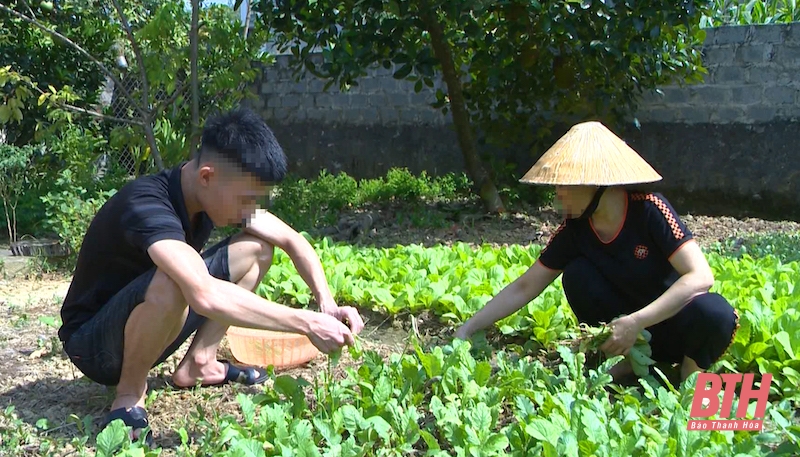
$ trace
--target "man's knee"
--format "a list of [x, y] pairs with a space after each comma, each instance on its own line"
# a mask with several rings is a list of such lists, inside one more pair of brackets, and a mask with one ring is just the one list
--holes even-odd
[[256, 265], [258, 265], [262, 277], [272, 264], [274, 253], [274, 246], [261, 238], [248, 234], [241, 233], [232, 239], [228, 247], [228, 256], [230, 275], [233, 282], [238, 282], [237, 280], [243, 277]]
[[187, 303], [178, 284], [159, 268], [154, 275], [147, 289], [145, 296], [145, 302], [159, 309], [171, 311], [177, 313], [181, 313], [185, 311], [187, 307]]

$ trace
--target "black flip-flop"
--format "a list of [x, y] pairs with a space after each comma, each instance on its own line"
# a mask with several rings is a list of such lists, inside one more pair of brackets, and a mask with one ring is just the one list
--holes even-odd
[[[146, 411], [141, 407], [136, 406], [129, 409], [121, 408], [110, 411], [106, 416], [101, 428], [102, 429], [106, 428], [109, 424], [115, 420], [120, 419], [128, 426], [133, 428], [134, 432], [138, 430], [140, 431], [150, 426]], [[152, 430], [148, 429], [145, 435], [144, 440], [145, 444], [151, 449], [155, 448], [155, 444], [153, 436]], [[142, 440], [140, 433], [139, 441]]]
[[[246, 385], [255, 385], [265, 382], [269, 377], [268, 373], [264, 368], [249, 366], [237, 366], [226, 360], [218, 360], [227, 366], [226, 375], [222, 381], [210, 384], [202, 384], [198, 387], [211, 387], [222, 386], [234, 382]], [[199, 386], [179, 386], [173, 382], [169, 382], [173, 387], [180, 390], [192, 389]]]

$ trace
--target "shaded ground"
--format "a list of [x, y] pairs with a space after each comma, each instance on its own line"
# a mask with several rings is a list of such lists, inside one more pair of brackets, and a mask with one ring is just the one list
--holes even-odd
[[[56, 317], [70, 278], [37, 273], [29, 278], [5, 279], [0, 274], [0, 411], [12, 404], [21, 423], [15, 425], [10, 417], [0, 412], [0, 456], [5, 450], [2, 436], [11, 428], [24, 430], [31, 438], [14, 455], [41, 455], [39, 433], [67, 440], [82, 436], [81, 423], [84, 419], [92, 428], [98, 425], [113, 396], [113, 390], [87, 381], [63, 356], [56, 337], [56, 326], [40, 321], [40, 317]], [[419, 228], [412, 225], [409, 218], [389, 211], [377, 214], [367, 232], [357, 242], [382, 246], [415, 243], [428, 245], [461, 241], [476, 244], [545, 243], [560, 222], [552, 209], [545, 208], [539, 215], [510, 214], [506, 217], [487, 219], [463, 212], [439, 218], [439, 228]], [[165, 383], [185, 350], [185, 346], [161, 367], [151, 371], [149, 382], [151, 389], [148, 407], [158, 444], [168, 449], [161, 455], [173, 455], [181, 440], [175, 430], [185, 427], [190, 436], [203, 432], [194, 425], [193, 415], [199, 409], [221, 415], [237, 413], [236, 394], [240, 392], [256, 393], [266, 387], [247, 387], [236, 385], [187, 391], [175, 391]], [[800, 224], [793, 222], [772, 222], [753, 219], [714, 218], [686, 215], [684, 220], [702, 245], [708, 246], [717, 242], [749, 234], [800, 231]], [[388, 319], [377, 314], [366, 313], [367, 327], [362, 335], [365, 347], [386, 354], [403, 350], [410, 326], [411, 316]], [[451, 329], [442, 328], [432, 319], [417, 315], [419, 329], [426, 339], [448, 339]], [[307, 366], [285, 372], [312, 381], [315, 375], [327, 367], [327, 359], [321, 354]], [[75, 455], [75, 448], [66, 445], [54, 455]], [[232, 358], [224, 340], [221, 357]], [[37, 431], [37, 423], [41, 418], [48, 419], [42, 430]], [[346, 353], [342, 359], [342, 366], [352, 363]], [[96, 433], [95, 429], [90, 432], [90, 447]]]
[[[438, 206], [413, 210], [406, 208], [383, 208], [379, 210], [354, 212], [344, 215], [340, 220], [337, 228], [326, 228], [310, 231], [316, 235], [325, 234], [341, 240], [381, 247], [391, 247], [398, 244], [422, 244], [426, 246], [459, 242], [496, 245], [511, 244], [545, 244], [562, 221], [553, 207], [534, 208], [523, 212], [514, 212], [498, 217], [491, 217], [478, 213], [474, 207], [454, 206]], [[752, 218], [738, 219], [730, 217], [712, 217], [688, 214], [680, 216], [702, 246], [710, 246], [718, 242], [754, 234], [800, 232], [800, 223], [792, 221], [770, 221]], [[364, 234], [352, 235], [353, 228], [367, 219], [369, 226]]]

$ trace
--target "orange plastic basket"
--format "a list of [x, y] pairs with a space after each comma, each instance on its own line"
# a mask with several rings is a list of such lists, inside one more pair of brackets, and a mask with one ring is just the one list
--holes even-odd
[[276, 369], [283, 369], [296, 367], [307, 363], [316, 357], [319, 351], [305, 335], [298, 334], [246, 328], [231, 326], [226, 333], [232, 354], [237, 361], [246, 364], [266, 367], [271, 365]]

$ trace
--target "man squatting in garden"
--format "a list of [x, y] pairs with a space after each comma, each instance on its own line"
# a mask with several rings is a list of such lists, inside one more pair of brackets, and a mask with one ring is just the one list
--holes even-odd
[[[288, 159], [265, 121], [248, 110], [240, 109], [211, 118], [203, 129], [201, 146], [192, 160], [154, 175], [141, 177], [125, 185], [100, 209], [88, 229], [78, 259], [74, 276], [61, 311], [63, 324], [58, 333], [73, 364], [89, 378], [98, 383], [116, 387], [116, 395], [104, 425], [120, 418], [139, 435], [148, 422], [144, 406], [148, 371], [166, 360], [196, 331], [192, 343], [171, 378], [176, 388], [217, 385], [230, 382], [254, 385], [268, 379], [265, 369], [240, 366], [216, 358], [217, 349], [229, 325], [305, 334], [320, 351], [329, 353], [354, 342], [354, 335], [363, 330], [363, 321], [355, 308], [337, 306], [326, 281], [321, 262], [306, 239], [275, 216], [258, 208], [258, 200], [286, 176]], [[253, 292], [270, 268], [275, 247], [285, 250], [315, 296], [321, 312], [295, 309], [265, 300]], [[234, 225], [243, 227], [241, 231], [202, 252], [213, 228]], [[151, 432], [145, 438], [152, 444]]]
[[[672, 206], [660, 193], [642, 192], [625, 186], [658, 181], [662, 178], [627, 144], [598, 122], [586, 122], [575, 126], [539, 159], [520, 181], [525, 183], [554, 185], [564, 220], [528, 271], [505, 288], [457, 330], [456, 337], [464, 339], [517, 311], [541, 294], [546, 287], [562, 274], [562, 284], [567, 301], [579, 321], [591, 325], [610, 323], [611, 335], [600, 349], [610, 355], [627, 355], [643, 328], [651, 333], [652, 358], [657, 362], [680, 363], [682, 380], [697, 371], [707, 369], [728, 349], [738, 327], [738, 315], [725, 298], [709, 291], [714, 283], [713, 274], [702, 251]], [[616, 380], [631, 373], [632, 367], [626, 359], [612, 368], [611, 373]]]

